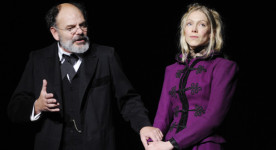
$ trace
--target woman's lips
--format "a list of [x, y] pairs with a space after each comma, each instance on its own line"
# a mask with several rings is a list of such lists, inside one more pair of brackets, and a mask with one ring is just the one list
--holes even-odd
[[198, 38], [198, 36], [190, 36], [190, 38], [195, 39], [193, 38]]

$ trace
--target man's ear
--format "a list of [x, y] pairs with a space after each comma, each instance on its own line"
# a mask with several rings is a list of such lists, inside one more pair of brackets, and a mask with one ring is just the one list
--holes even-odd
[[59, 38], [57, 30], [53, 27], [52, 28], [51, 26], [50, 31], [53, 37], [56, 41], [59, 41]]

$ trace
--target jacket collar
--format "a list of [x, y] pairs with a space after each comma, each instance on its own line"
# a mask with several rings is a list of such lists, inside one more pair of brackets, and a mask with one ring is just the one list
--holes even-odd
[[198, 57], [192, 58], [189, 54], [185, 62], [182, 61], [182, 56], [183, 56], [182, 52], [180, 52], [176, 54], [175, 58], [178, 63], [183, 64], [188, 64], [186, 63], [191, 62], [198, 59], [203, 60], [210, 60], [214, 59], [218, 57], [223, 57], [223, 53], [220, 52], [216, 52], [212, 53], [209, 57], [202, 57], [196, 56]]

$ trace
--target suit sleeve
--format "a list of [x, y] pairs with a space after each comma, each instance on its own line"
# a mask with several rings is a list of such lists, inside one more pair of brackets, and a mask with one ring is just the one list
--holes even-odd
[[169, 72], [168, 68], [166, 68], [164, 80], [162, 89], [161, 96], [159, 102], [158, 107], [154, 121], [154, 122], [153, 126], [159, 128], [165, 136], [165, 134], [166, 134], [171, 121], [172, 121], [172, 118], [173, 112], [171, 108], [172, 108], [169, 93], [168, 95], [169, 88], [168, 90], [169, 76]]
[[189, 126], [183, 130], [177, 133], [171, 140], [176, 141], [180, 147], [180, 149], [186, 148], [195, 144], [207, 137], [215, 131], [220, 125], [224, 119], [229, 109], [231, 104], [231, 100], [234, 94], [235, 89], [237, 81], [237, 74], [238, 68], [236, 63], [228, 61], [222, 61], [217, 63], [214, 69], [213, 74], [213, 79], [211, 85], [211, 92], [207, 109], [204, 115], [200, 118], [199, 118], [197, 122]]
[[145, 108], [140, 96], [134, 89], [124, 73], [119, 62], [119, 58], [115, 51], [114, 50], [112, 54], [110, 57], [110, 69], [111, 71], [112, 81], [115, 93], [115, 97], [117, 100], [117, 104], [118, 102], [119, 109], [123, 117], [126, 121], [130, 121], [132, 127], [135, 131], [139, 133], [140, 129], [145, 126], [151, 126], [151, 124], [147, 114], [148, 112], [146, 108]]
[[19, 83], [12, 96], [7, 109], [7, 113], [12, 122], [21, 123], [26, 123], [30, 122], [30, 116], [32, 112], [33, 106], [35, 99], [34, 92], [34, 88], [32, 83], [33, 79], [33, 60], [32, 53], [31, 53], [28, 61], [25, 67], [25, 69], [22, 75]]

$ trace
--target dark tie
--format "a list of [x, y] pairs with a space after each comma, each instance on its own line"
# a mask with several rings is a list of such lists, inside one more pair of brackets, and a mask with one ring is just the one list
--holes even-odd
[[[71, 81], [74, 77], [76, 73], [76, 72], [73, 67], [76, 62], [78, 61], [78, 57], [74, 54], [69, 55], [71, 56], [63, 54], [64, 61], [61, 65], [61, 72], [62, 78], [63, 80], [66, 76], [67, 79], [67, 73], [69, 77], [69, 81], [71, 82]], [[63, 62], [63, 59], [62, 60]]]

